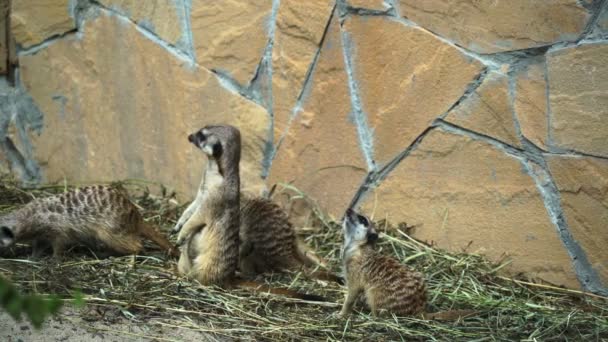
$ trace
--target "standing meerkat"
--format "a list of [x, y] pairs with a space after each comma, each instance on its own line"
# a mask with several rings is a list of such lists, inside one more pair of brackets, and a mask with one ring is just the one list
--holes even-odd
[[[245, 281], [236, 277], [239, 260], [239, 231], [244, 228], [241, 223], [242, 211], [240, 205], [240, 182], [239, 169], [241, 142], [238, 128], [227, 126], [207, 126], [195, 133], [189, 135], [188, 140], [204, 152], [208, 158], [207, 167], [196, 199], [186, 210], [173, 231], [179, 232], [178, 240], [181, 250], [181, 254], [178, 264], [179, 273], [195, 279], [204, 285], [213, 284], [229, 287], [242, 287], [314, 301], [323, 301], [322, 297], [304, 294], [290, 290], [273, 288], [253, 282]], [[246, 204], [244, 208], [245, 212], [258, 208], [257, 215], [265, 214], [258, 209], [267, 207], [256, 201]], [[245, 224], [251, 224], [248, 217], [247, 215]], [[263, 220], [259, 222], [272, 222]]]
[[[240, 136], [238, 142], [227, 134], [220, 135], [213, 132], [214, 127], [209, 126], [196, 133], [189, 136], [189, 141], [207, 153], [209, 157], [209, 163], [205, 172], [195, 200], [188, 206], [178, 221], [173, 231], [180, 232], [178, 239], [178, 245], [188, 236], [200, 232], [204, 224], [213, 219], [209, 216], [216, 206], [215, 201], [221, 202], [225, 209], [228, 205], [235, 208], [236, 202], [232, 203], [232, 197], [236, 196], [240, 198], [239, 207], [239, 263], [238, 267], [242, 274], [249, 276], [272, 271], [292, 270], [305, 267], [318, 265], [326, 267], [323, 261], [318, 258], [297, 238], [296, 233], [287, 215], [281, 207], [268, 199], [260, 197], [240, 197], [239, 182], [236, 178], [238, 174], [239, 153], [233, 151], [231, 157], [223, 156], [216, 162], [216, 158], [211, 154], [214, 148], [207, 146], [212, 143], [233, 148], [239, 147], [240, 153]], [[224, 200], [222, 194], [215, 189], [212, 184], [220, 183], [222, 178], [234, 178], [230, 183], [230, 199]], [[342, 283], [340, 278], [328, 272], [318, 271], [310, 274], [317, 277]], [[216, 169], [229, 170], [232, 166], [236, 167], [231, 173], [224, 175], [217, 175]], [[205, 140], [207, 136], [213, 136], [213, 143]], [[222, 147], [218, 147], [218, 151], [222, 151]], [[222, 165], [216, 168], [215, 164]], [[193, 250], [195, 245], [188, 249]]]
[[67, 247], [80, 244], [86, 245], [94, 249], [121, 255], [139, 253], [143, 246], [141, 239], [143, 237], [151, 240], [167, 252], [176, 255], [177, 251], [167, 239], [151, 225], [145, 222], [138, 210], [122, 191], [112, 187], [97, 185], [73, 190], [60, 194], [34, 200], [22, 207], [0, 218], [0, 247], [8, 247], [17, 242], [28, 241], [33, 242], [33, 256], [39, 256], [46, 246], [51, 245], [54, 256], [59, 257]]
[[348, 290], [347, 295], [340, 314], [342, 316], [348, 315], [358, 297], [363, 294], [374, 316], [385, 311], [399, 315], [414, 315], [423, 313], [427, 300], [424, 276], [401, 264], [397, 260], [382, 255], [375, 250], [374, 246], [378, 236], [373, 223], [367, 218], [348, 208], [343, 223], [344, 240], [343, 253], [343, 264]]
[[188, 140], [204, 152], [207, 156], [208, 160], [197, 198], [185, 211], [189, 214], [173, 232], [179, 231], [178, 244], [182, 250], [178, 264], [178, 271], [183, 274], [196, 279], [202, 284], [206, 285], [213, 284], [225, 286], [233, 281], [238, 265], [239, 252], [240, 200], [240, 184], [239, 167], [241, 148], [240, 131], [233, 126], [225, 126], [207, 126], [195, 133], [189, 135]]

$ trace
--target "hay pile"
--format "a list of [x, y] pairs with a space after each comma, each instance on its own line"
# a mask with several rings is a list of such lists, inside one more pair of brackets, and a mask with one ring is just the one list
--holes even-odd
[[[287, 287], [308, 293], [323, 295], [334, 303], [308, 304], [288, 298], [243, 290], [229, 290], [202, 286], [177, 276], [174, 271], [176, 260], [167, 260], [149, 244], [146, 255], [99, 259], [89, 251], [75, 251], [60, 263], [48, 259], [30, 260], [28, 246], [19, 245], [7, 251], [0, 251], [0, 273], [14, 282], [22, 291], [57, 294], [68, 301], [78, 292], [84, 295], [86, 306], [81, 313], [89, 318], [108, 321], [107, 313], [112, 312], [137, 324], [143, 324], [204, 332], [220, 338], [233, 338], [245, 340], [405, 340], [582, 340], [587, 341], [608, 339], [608, 299], [502, 277], [496, 274], [500, 266], [494, 265], [475, 255], [456, 255], [438, 251], [408, 237], [405, 233], [405, 225], [390, 230], [385, 223], [379, 223], [379, 230], [384, 232], [380, 245], [384, 252], [395, 256], [427, 274], [432, 311], [456, 309], [473, 309], [479, 312], [478, 316], [455, 322], [426, 321], [414, 318], [373, 318], [365, 311], [353, 314], [348, 320], [338, 319], [336, 315], [343, 301], [344, 289], [336, 285], [308, 279], [297, 273], [270, 276], [259, 279], [277, 287]], [[162, 196], [152, 196], [147, 189], [160, 190], [158, 185], [130, 181], [121, 184], [130, 191], [146, 218], [168, 231], [182, 210], [161, 187]], [[335, 272], [339, 271], [339, 249], [342, 238], [339, 225], [319, 219], [318, 224], [301, 232], [306, 242], [331, 263]], [[0, 213], [9, 211], [34, 198], [64, 191], [68, 186], [49, 186], [26, 191], [5, 177], [0, 184]], [[166, 334], [162, 336], [146, 336], [163, 340], [176, 339]]]

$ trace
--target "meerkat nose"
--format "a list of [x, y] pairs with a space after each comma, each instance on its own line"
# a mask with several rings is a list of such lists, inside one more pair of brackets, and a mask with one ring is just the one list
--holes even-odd
[[195, 136], [194, 134], [190, 134], [189, 136], [188, 134], [188, 141], [192, 143], [194, 143]]

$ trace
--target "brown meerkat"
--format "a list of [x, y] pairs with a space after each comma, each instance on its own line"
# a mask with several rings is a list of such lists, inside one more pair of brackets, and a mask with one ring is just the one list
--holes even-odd
[[[185, 211], [174, 230], [179, 232], [178, 241], [181, 251], [178, 267], [179, 273], [195, 279], [204, 285], [213, 284], [229, 287], [242, 287], [309, 300], [320, 301], [325, 299], [319, 296], [303, 294], [287, 289], [270, 288], [258, 283], [246, 281], [236, 277], [239, 260], [239, 232], [242, 228], [240, 200], [240, 180], [239, 169], [241, 142], [239, 130], [234, 127], [227, 125], [223, 126], [207, 126], [189, 136], [188, 140], [204, 152], [209, 159], [196, 200]], [[243, 208], [247, 211], [253, 209], [249, 203]]]
[[[240, 197], [239, 260], [239, 269], [246, 277], [272, 271], [293, 270], [318, 265], [326, 268], [324, 263], [297, 238], [294, 228], [283, 209], [269, 199], [261, 197], [242, 196], [238, 188]], [[174, 233], [179, 231], [182, 238], [194, 233], [191, 229], [198, 231], [201, 227], [201, 222], [208, 220], [209, 210], [213, 208], [215, 204], [209, 204], [209, 194], [215, 191], [210, 184], [214, 182], [220, 182], [220, 178], [209, 165], [215, 163], [211, 157], [208, 166], [203, 176], [199, 190], [195, 199], [182, 214], [173, 231]], [[337, 276], [325, 271], [308, 272], [313, 277], [343, 283], [342, 279]], [[207, 128], [189, 136], [189, 141], [201, 148], [196, 140], [208, 135], [211, 128]], [[239, 160], [229, 160], [225, 158], [218, 163], [226, 164], [221, 168], [228, 169], [232, 165], [237, 165]], [[239, 175], [237, 167], [233, 175]], [[178, 244], [183, 243], [182, 239], [178, 238]], [[212, 150], [208, 147], [208, 155]], [[231, 146], [236, 146], [236, 140]], [[239, 182], [232, 182], [233, 186]], [[214, 200], [221, 200], [216, 196]]]
[[45, 247], [51, 245], [54, 256], [61, 256], [66, 247], [82, 244], [97, 250], [120, 255], [140, 253], [143, 246], [141, 238], [144, 237], [152, 241], [169, 253], [176, 255], [178, 250], [152, 225], [144, 221], [139, 211], [121, 190], [108, 186], [97, 185], [76, 189], [60, 194], [34, 200], [22, 207], [0, 218], [0, 247], [8, 247], [17, 242], [33, 242], [33, 255], [38, 257]]
[[351, 209], [347, 209], [343, 223], [344, 240], [343, 253], [343, 266], [348, 288], [347, 295], [340, 314], [343, 318], [350, 313], [355, 302], [361, 294], [374, 316], [385, 313], [407, 316], [418, 315], [423, 319], [446, 320], [458, 320], [478, 313], [472, 310], [451, 310], [432, 313], [426, 312], [427, 297], [425, 279], [422, 273], [415, 271], [392, 258], [383, 255], [375, 250], [375, 243], [379, 237], [372, 221]]
[[207, 126], [188, 136], [188, 140], [204, 152], [207, 156], [208, 160], [197, 198], [194, 202], [196, 206], [190, 206], [186, 210], [190, 215], [182, 224], [175, 228], [174, 232], [179, 231], [177, 242], [181, 249], [181, 253], [178, 265], [179, 272], [197, 280], [204, 285], [214, 284], [224, 286], [233, 283], [235, 274], [238, 267], [239, 252], [240, 200], [240, 182], [239, 167], [241, 148], [241, 139], [239, 130], [231, 126]]
[[266, 198], [260, 197], [253, 198], [243, 198], [241, 212], [241, 225], [240, 236], [241, 240], [239, 268], [244, 275], [253, 275], [268, 272], [301, 269], [311, 276], [327, 280], [344, 283], [340, 277], [325, 271], [307, 272], [306, 267], [320, 266], [326, 268], [325, 262], [316, 256], [297, 236], [293, 226], [284, 210], [277, 204]]
[[400, 315], [416, 315], [424, 312], [427, 299], [424, 276], [420, 273], [414, 271], [392, 258], [382, 255], [375, 250], [374, 246], [378, 236], [373, 223], [366, 217], [348, 208], [343, 221], [344, 242], [343, 249], [343, 265], [348, 291], [340, 315], [344, 316], [350, 313], [355, 302], [362, 293], [365, 297], [366, 302], [375, 317], [383, 311]]

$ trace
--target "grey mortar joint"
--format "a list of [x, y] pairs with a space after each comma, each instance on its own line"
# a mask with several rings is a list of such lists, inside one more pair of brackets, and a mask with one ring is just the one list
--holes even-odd
[[595, 0], [590, 3], [580, 2], [580, 6], [581, 5], [586, 8], [589, 13], [590, 13], [590, 17], [582, 32], [578, 38], [575, 42], [579, 43], [592, 36], [595, 28], [603, 11], [608, 9], [608, 0]]
[[[32, 132], [40, 134], [43, 124], [43, 116], [30, 96], [21, 84], [18, 69], [16, 69], [15, 85], [11, 87], [5, 78], [0, 79], [0, 148], [3, 152], [11, 165], [11, 169], [18, 175], [24, 185], [31, 185], [39, 182], [42, 178], [40, 169], [34, 158], [33, 146], [27, 133]], [[8, 130], [11, 123], [14, 124], [23, 149], [21, 152], [8, 135]]]
[[304, 101], [306, 100], [311, 90], [313, 77], [321, 54], [321, 51], [325, 43], [326, 38], [328, 34], [329, 28], [336, 14], [337, 6], [334, 5], [326, 25], [318, 47], [306, 73], [302, 88], [298, 96], [295, 104], [290, 114], [285, 131], [281, 135], [275, 147], [272, 158], [274, 159], [282, 143], [294, 120], [295, 120], [302, 109]]
[[[109, 7], [103, 5], [96, 0], [80, 0], [88, 3], [88, 6], [84, 8], [89, 15], [84, 17], [92, 16], [90, 15], [92, 9], [95, 16], [97, 15], [97, 11], [111, 14], [122, 20], [133, 24], [137, 30], [144, 36], [162, 47], [167, 51], [179, 59], [187, 63], [191, 67], [199, 66], [193, 56], [193, 52], [185, 50], [177, 46], [166, 41], [160, 37], [154, 32], [136, 22], [121, 12]], [[84, 30], [84, 24], [80, 30]]]
[[[373, 145], [374, 143], [373, 133], [367, 122], [367, 116], [363, 109], [362, 105], [352, 56], [353, 46], [352, 41], [348, 33], [343, 27], [344, 21], [348, 15], [347, 13], [340, 13], [340, 29], [345, 66], [348, 82], [351, 104], [351, 116], [356, 127], [359, 143], [361, 149], [367, 164], [368, 170], [376, 170], [376, 165], [374, 159]], [[338, 6], [338, 10], [348, 11], [342, 0], [342, 6]]]
[[[530, 146], [528, 150], [537, 155], [536, 160], [525, 160], [524, 166], [529, 175], [533, 178], [543, 200], [550, 219], [554, 225], [558, 235], [572, 261], [575, 272], [583, 290], [604, 296], [608, 296], [608, 288], [602, 282], [598, 273], [589, 261], [584, 250], [574, 238], [571, 233], [561, 205], [561, 196], [556, 184], [542, 155], [542, 151], [534, 146]], [[535, 169], [531, 163], [533, 163], [537, 166]]]
[[513, 122], [518, 139], [523, 145], [525, 138], [523, 133], [521, 127], [516, 110], [515, 104], [517, 93], [516, 85], [517, 77], [517, 72], [511, 64], [507, 73], [508, 81], [508, 100], [511, 111]]
[[258, 94], [263, 107], [265, 107], [270, 117], [270, 124], [264, 146], [261, 177], [265, 179], [268, 177], [275, 153], [274, 138], [275, 117], [274, 116], [274, 97], [272, 84], [274, 71], [273, 66], [272, 59], [274, 47], [277, 18], [280, 6], [280, 0], [273, 0], [271, 10], [271, 16], [268, 22], [268, 42], [253, 79], [250, 83], [250, 92], [254, 94]]
[[[501, 151], [520, 160], [524, 168], [534, 181], [543, 201], [550, 218], [556, 228], [558, 235], [571, 259], [578, 279], [584, 289], [591, 292], [602, 295], [607, 295], [608, 291], [602, 284], [598, 274], [588, 260], [584, 251], [577, 242], [573, 239], [563, 213], [559, 192], [546, 164], [542, 151], [532, 144], [527, 144], [524, 139], [522, 150], [492, 138], [443, 121], [439, 119], [435, 125], [448, 132], [469, 137], [489, 144]], [[532, 163], [539, 167], [534, 168]]]
[[465, 102], [474, 94], [484, 81], [489, 73], [489, 69], [487, 68], [482, 69], [480, 73], [468, 84], [462, 96], [457, 100], [443, 113], [438, 116], [438, 118], [443, 119], [448, 116], [450, 112], [460, 105]]

